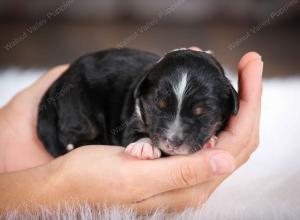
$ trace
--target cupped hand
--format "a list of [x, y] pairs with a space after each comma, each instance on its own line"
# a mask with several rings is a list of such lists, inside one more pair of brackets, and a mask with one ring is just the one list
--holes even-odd
[[123, 148], [108, 146], [91, 146], [79, 148], [64, 156], [62, 169], [64, 174], [62, 179], [67, 179], [70, 196], [77, 193], [77, 200], [100, 204], [117, 204], [132, 207], [143, 213], [154, 212], [158, 207], [171, 211], [180, 211], [187, 207], [198, 207], [203, 204], [220, 183], [234, 170], [246, 162], [258, 145], [259, 132], [260, 105], [262, 89], [262, 72], [263, 64], [259, 55], [253, 52], [245, 55], [241, 60], [239, 66], [239, 85], [240, 107], [239, 113], [231, 118], [228, 125], [224, 131], [220, 133], [216, 148], [204, 150], [188, 156], [175, 156], [153, 160], [139, 160], [124, 154]]
[[[218, 141], [215, 149], [221, 149], [234, 156], [234, 160], [237, 168], [244, 164], [259, 145], [259, 132], [261, 105], [262, 87], [263, 89], [262, 81], [263, 63], [260, 56], [254, 52], [249, 52], [242, 57], [238, 65], [238, 90], [240, 102], [240, 108], [237, 115], [231, 117], [227, 126], [218, 136]], [[137, 204], [138, 207], [143, 210], [148, 210], [150, 209], [155, 210], [158, 204], [170, 210], [181, 210], [187, 207], [197, 207], [206, 201], [211, 194], [224, 179], [228, 177], [229, 173], [224, 175], [217, 175], [206, 182], [198, 183], [191, 187], [183, 188], [178, 190], [174, 190], [159, 194]], [[195, 173], [203, 171], [199, 165], [198, 171], [193, 169], [191, 177], [196, 177]], [[199, 151], [196, 155], [201, 156], [206, 151]], [[192, 50], [201, 50], [198, 48], [193, 46]]]
[[176, 156], [154, 160], [137, 160], [124, 153], [124, 148], [113, 146], [89, 146], [78, 148], [71, 152], [54, 160], [43, 147], [37, 137], [36, 130], [36, 120], [39, 100], [49, 86], [68, 66], [62, 66], [55, 68], [45, 75], [33, 85], [16, 95], [0, 112], [0, 125], [6, 127], [6, 131], [1, 133], [0, 152], [4, 152], [3, 166], [5, 171], [19, 170], [43, 164], [54, 164], [55, 169], [53, 183], [63, 196], [57, 198], [57, 203], [72, 199], [100, 204], [118, 204], [133, 207], [142, 212], [153, 211], [158, 208], [162, 208], [179, 211], [186, 207], [195, 207], [201, 205], [224, 179], [236, 168], [245, 163], [258, 145], [260, 109], [260, 105], [262, 89], [262, 69], [263, 65], [260, 56], [255, 53], [248, 53], [241, 60], [239, 66], [239, 85], [240, 109], [237, 116], [233, 116], [225, 130], [220, 134], [216, 148], [203, 150], [189, 156]]
[[[68, 192], [68, 197], [80, 201], [85, 201], [93, 204], [108, 205], [121, 205], [139, 208], [139, 204], [150, 199], [154, 196], [158, 196], [157, 200], [161, 194], [172, 190], [178, 190], [196, 185], [205, 182], [217, 175], [231, 172], [235, 168], [232, 156], [223, 150], [211, 150], [188, 156], [177, 156], [152, 160], [140, 160], [124, 153], [124, 148], [115, 146], [107, 146], [91, 145], [78, 148], [63, 156], [57, 159], [59, 174], [59, 182], [63, 182], [64, 188], [64, 192]], [[167, 208], [170, 201], [165, 200], [162, 195], [163, 200], [158, 203], [155, 208]], [[139, 209], [141, 211], [152, 211], [147, 208], [145, 210]], [[172, 200], [177, 199], [173, 196]]]

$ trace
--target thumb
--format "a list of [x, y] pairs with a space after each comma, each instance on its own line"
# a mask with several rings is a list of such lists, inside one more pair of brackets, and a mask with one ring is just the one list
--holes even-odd
[[227, 174], [233, 171], [235, 167], [234, 157], [229, 153], [223, 150], [213, 149], [209, 149], [205, 150], [202, 150], [194, 154], [186, 156], [175, 156], [149, 161], [139, 161], [144, 162], [138, 165], [138, 182], [146, 188], [150, 195], [144, 195], [146, 198], [157, 194], [171, 190], [190, 187], [207, 181], [216, 175]]
[[65, 64], [66, 65], [63, 65], [57, 66], [48, 71], [47, 73], [42, 76], [32, 85], [28, 88], [28, 90], [34, 97], [34, 99], [40, 100], [42, 96], [49, 87], [58, 77], [62, 75], [62, 73], [70, 66]]

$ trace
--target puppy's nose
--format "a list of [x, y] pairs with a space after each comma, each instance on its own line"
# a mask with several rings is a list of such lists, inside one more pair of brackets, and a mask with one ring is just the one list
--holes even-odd
[[169, 139], [167, 139], [168, 144], [175, 148], [176, 148], [183, 144], [183, 140], [178, 137], [173, 137]]

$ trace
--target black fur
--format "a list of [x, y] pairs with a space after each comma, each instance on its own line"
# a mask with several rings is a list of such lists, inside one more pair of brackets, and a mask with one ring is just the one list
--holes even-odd
[[[168, 53], [161, 61], [157, 62], [160, 58], [158, 55], [142, 51], [124, 48], [126, 49], [110, 49], [83, 56], [73, 63], [70, 67], [48, 90], [41, 101], [38, 118], [38, 135], [48, 151], [54, 156], [58, 156], [67, 153], [66, 146], [71, 143], [76, 147], [93, 144], [120, 145], [125, 147], [130, 143], [144, 137], [150, 137], [155, 145], [159, 145], [160, 139], [164, 139], [168, 123], [173, 120], [176, 113], [176, 100], [170, 88], [172, 80], [184, 73], [188, 73], [189, 79], [189, 91], [183, 102], [183, 107], [180, 113], [184, 135], [183, 142], [191, 146], [191, 152], [198, 151], [209, 137], [220, 130], [226, 123], [231, 114], [236, 114], [238, 110], [238, 99], [235, 91], [225, 76], [221, 65], [210, 55], [204, 52], [181, 50]], [[205, 112], [199, 116], [192, 115], [193, 105], [201, 105]], [[167, 106], [163, 110], [158, 108], [157, 102], [162, 99]], [[135, 107], [136, 103], [141, 111], [141, 119], [137, 115]]]

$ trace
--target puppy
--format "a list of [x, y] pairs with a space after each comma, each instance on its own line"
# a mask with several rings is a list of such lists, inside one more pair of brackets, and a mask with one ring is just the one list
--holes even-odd
[[126, 152], [140, 159], [154, 159], [166, 155], [181, 155], [193, 153], [204, 147], [212, 147], [215, 143], [217, 134], [225, 126], [230, 115], [237, 114], [239, 106], [238, 95], [224, 74], [224, 70], [215, 58], [207, 52], [184, 49], [173, 50], [162, 57], [152, 53], [126, 48], [123, 49], [110, 49], [83, 56], [73, 63], [69, 68], [59, 79], [55, 81], [42, 98], [39, 108], [38, 121], [38, 135], [48, 151], [54, 156], [59, 156], [75, 148], [85, 145], [97, 144], [110, 145], [120, 145], [126, 147]]

